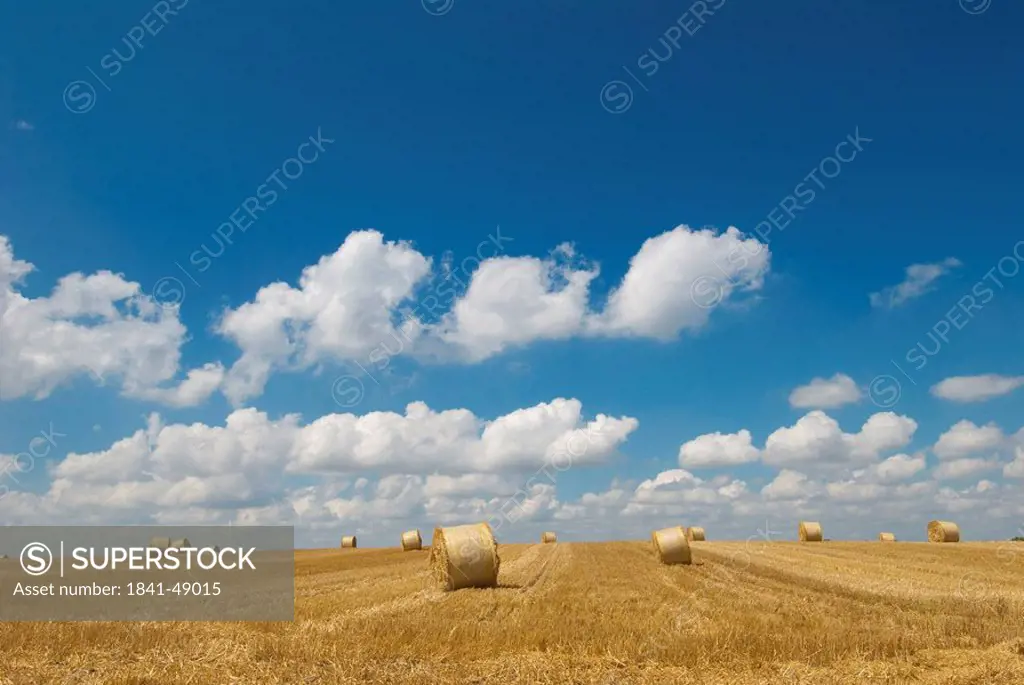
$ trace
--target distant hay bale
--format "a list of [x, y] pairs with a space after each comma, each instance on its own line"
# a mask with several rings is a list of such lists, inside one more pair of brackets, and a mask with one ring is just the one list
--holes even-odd
[[657, 556], [663, 564], [691, 564], [692, 560], [690, 548], [686, 533], [681, 526], [677, 526], [656, 531], [652, 533], [652, 542]]
[[894, 534], [890, 532], [881, 532], [878, 539], [882, 542], [896, 542], [896, 538]]
[[181, 538], [179, 539], [175, 539], [170, 541], [169, 546], [172, 548], [179, 549], [191, 547], [190, 541], [186, 538]]
[[422, 539], [419, 530], [411, 530], [402, 534], [401, 539], [401, 544], [404, 551], [422, 550]]
[[341, 543], [341, 548], [357, 548], [357, 540], [356, 536], [343, 536]]
[[553, 543], [557, 542], [557, 535], [553, 532], [544, 532], [541, 537], [542, 543]]
[[171, 546], [171, 539], [168, 537], [152, 537], [149, 544], [150, 548], [166, 549]]
[[487, 523], [481, 523], [442, 528], [435, 528], [431, 545], [430, 564], [434, 577], [441, 586], [450, 591], [465, 588], [487, 588], [496, 586], [500, 562], [496, 541], [491, 528]]
[[798, 530], [799, 538], [800, 542], [821, 542], [823, 539], [823, 533], [821, 525], [817, 522], [800, 521]]
[[686, 531], [686, 537], [689, 542], [700, 541], [706, 541], [705, 532], [702, 527], [692, 526], [685, 529]]
[[929, 542], [944, 543], [954, 543], [960, 541], [960, 532], [958, 526], [954, 522], [933, 520], [929, 522], [927, 529]]

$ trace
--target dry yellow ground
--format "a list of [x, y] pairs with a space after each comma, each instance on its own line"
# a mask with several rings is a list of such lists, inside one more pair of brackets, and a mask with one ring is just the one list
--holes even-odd
[[998, 544], [850, 543], [694, 543], [694, 566], [668, 568], [655, 562], [649, 542], [502, 545], [501, 588], [444, 593], [431, 586], [426, 551], [342, 550], [299, 552], [296, 565], [296, 619], [294, 623], [0, 624], [0, 684], [35, 685], [39, 683], [145, 685], [392, 683], [591, 683], [597, 685], [637, 683], [829, 684], [874, 683], [1024, 683], [1024, 544], [1016, 555]]

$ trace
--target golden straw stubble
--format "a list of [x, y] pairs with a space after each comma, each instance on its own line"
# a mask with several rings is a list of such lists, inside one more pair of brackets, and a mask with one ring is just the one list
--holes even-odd
[[456, 590], [466, 588], [487, 588], [496, 586], [500, 563], [497, 542], [488, 523], [480, 523], [443, 528], [435, 528], [431, 545], [430, 564], [434, 578], [445, 590]]
[[692, 558], [689, 543], [687, 539], [686, 532], [680, 525], [652, 532], [652, 543], [657, 557], [663, 564], [692, 564]]
[[802, 542], [821, 542], [823, 539], [823, 532], [820, 523], [807, 521], [800, 521], [798, 530], [799, 540]]
[[929, 522], [927, 529], [928, 538], [930, 542], [939, 543], [955, 543], [960, 541], [960, 530], [955, 522], [934, 520]]

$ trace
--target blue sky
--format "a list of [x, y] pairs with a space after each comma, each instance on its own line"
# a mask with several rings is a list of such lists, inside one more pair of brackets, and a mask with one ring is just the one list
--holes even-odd
[[[747, 537], [768, 516], [790, 536], [800, 515], [835, 521], [836, 534], [868, 538], [888, 517], [905, 517], [905, 537], [921, 537], [926, 520], [948, 513], [977, 538], [1012, 535], [1024, 518], [1013, 468], [1020, 411], [1022, 279], [1002, 275], [991, 299], [956, 326], [921, 370], [904, 358], [976, 285], [1017, 265], [1022, 103], [1016, 85], [1024, 60], [1016, 33], [1024, 8], [1005, 1], [865, 2], [856, 7], [798, 3], [514, 3], [306, 3], [302, 6], [118, 1], [96, 7], [13, 6], [0, 32], [0, 228], [14, 258], [35, 268], [8, 287], [25, 301], [48, 297], [62, 276], [108, 270], [123, 280], [93, 285], [128, 318], [127, 302], [184, 295], [178, 308], [160, 310], [102, 366], [102, 383], [87, 368], [114, 344], [98, 333], [77, 344], [61, 337], [62, 326], [106, 326], [96, 313], [57, 308], [16, 319], [7, 297], [0, 355], [0, 454], [15, 456], [52, 423], [65, 437], [18, 477], [0, 506], [13, 521], [40, 522], [66, 514], [117, 522], [289, 520], [302, 487], [318, 488], [299, 539], [326, 545], [348, 528], [384, 545], [398, 527], [492, 515], [510, 496], [494, 484], [448, 497], [421, 484], [461, 448], [430, 438], [442, 462], [399, 455], [387, 469], [353, 465], [353, 454], [331, 454], [330, 474], [296, 471], [226, 454], [222, 471], [173, 464], [171, 446], [118, 463], [110, 448], [159, 413], [161, 425], [222, 426], [234, 408], [254, 407], [273, 421], [297, 412], [306, 424], [331, 413], [399, 412], [419, 401], [436, 411], [465, 408], [484, 422], [560, 398], [580, 400], [583, 425], [598, 414], [637, 421], [627, 436], [530, 496], [531, 507], [499, 536], [514, 541], [555, 525], [577, 539], [645, 534], [650, 524], [699, 517], [729, 537]], [[832, 447], [811, 444], [803, 494], [771, 499], [761, 490], [781, 474], [781, 456], [695, 469], [680, 463], [680, 446], [705, 434], [750, 431], [755, 446], [819, 408], [851, 434], [878, 411], [910, 417], [918, 426], [903, 444], [871, 455], [822, 455]], [[318, 317], [316, 298], [292, 311], [280, 326], [312, 326], [327, 337], [290, 339], [301, 352], [232, 404], [229, 380], [244, 348], [270, 359], [253, 327], [274, 309], [244, 307], [275, 281], [298, 289], [301, 270], [378, 230], [378, 251], [321, 281], [341, 315]], [[430, 312], [419, 337], [375, 381], [363, 376], [375, 331], [417, 303]], [[131, 470], [154, 458], [181, 491], [235, 487], [252, 495], [227, 502], [197, 494], [153, 508], [108, 505], [119, 486], [149, 500], [150, 477]], [[729, 274], [736, 284], [717, 306], [702, 310], [691, 301], [693, 282], [723, 276], [721, 257], [759, 242], [760, 255]], [[839, 373], [851, 378], [861, 399], [829, 406], [820, 396], [794, 408], [792, 390]], [[1003, 438], [937, 456], [932, 446], [960, 420], [1000, 426]], [[473, 448], [453, 473], [526, 483], [536, 464], [490, 462]], [[899, 484], [852, 473], [896, 454], [922, 454], [928, 466]], [[422, 303], [438, 288], [447, 255], [456, 265], [466, 318]], [[222, 248], [212, 235], [265, 186], [278, 195]], [[171, 402], [167, 391], [204, 363], [214, 365], [208, 390]], [[486, 283], [473, 257], [498, 229], [507, 240]], [[815, 193], [783, 228], [762, 233], [801, 184]], [[903, 384], [895, 407], [873, 405], [869, 385], [889, 373]], [[366, 395], [352, 407], [338, 405], [331, 384], [346, 374], [361, 379]], [[893, 306], [873, 306], [869, 296], [907, 282], [906, 297]], [[941, 461], [977, 459], [960, 478], [936, 477]], [[92, 456], [108, 476], [61, 464], [68, 454]], [[408, 508], [394, 514], [387, 477], [400, 478]], [[853, 482], [867, 499], [837, 501], [837, 483]], [[388, 241], [407, 241], [400, 265], [383, 258]], [[253, 315], [226, 333], [218, 328], [240, 307]], [[515, 278], [540, 273], [543, 298]], [[944, 379], [964, 377], [947, 396], [929, 391]], [[906, 496], [905, 507], [880, 512], [876, 501]], [[583, 299], [555, 298], [576, 277]], [[296, 154], [316, 160], [288, 168], [267, 180]], [[536, 306], [546, 312], [527, 324], [516, 317]], [[699, 242], [704, 227], [714, 227], [714, 242]], [[743, 481], [746, 494], [719, 491]], [[56, 482], [82, 496], [59, 495]]]

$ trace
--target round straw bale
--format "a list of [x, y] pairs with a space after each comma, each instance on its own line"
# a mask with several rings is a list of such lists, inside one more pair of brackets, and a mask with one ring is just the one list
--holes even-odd
[[544, 532], [541, 537], [542, 543], [553, 543], [557, 542], [557, 535], [553, 532]]
[[824, 539], [821, 525], [817, 522], [800, 521], [798, 530], [799, 538], [800, 542], [820, 542]]
[[455, 590], [472, 587], [483, 588], [496, 586], [500, 562], [497, 545], [491, 527], [486, 523], [481, 523], [443, 528], [435, 528], [431, 548], [430, 562], [434, 577], [441, 586], [448, 590]]
[[171, 539], [168, 537], [152, 537], [149, 544], [150, 548], [166, 549], [171, 546]]
[[357, 540], [356, 536], [344, 536], [341, 541], [341, 548], [357, 548]]
[[652, 542], [657, 556], [663, 564], [692, 564], [690, 548], [685, 531], [681, 526], [677, 526], [656, 531], [652, 533]]
[[896, 542], [896, 538], [894, 534], [890, 532], [881, 532], [878, 539], [882, 542]]
[[404, 551], [422, 550], [422, 539], [419, 530], [411, 530], [402, 534], [401, 539], [402, 547]]
[[702, 527], [692, 526], [685, 529], [687, 540], [691, 542], [698, 541], [705, 541], [705, 532]]
[[169, 547], [178, 549], [191, 547], [190, 541], [186, 538], [181, 538], [179, 539], [170, 540]]
[[929, 522], [927, 530], [929, 542], [947, 543], [946, 542], [960, 542], [960, 532], [958, 526], [954, 522], [933, 520]]

